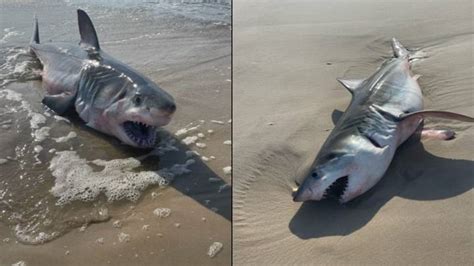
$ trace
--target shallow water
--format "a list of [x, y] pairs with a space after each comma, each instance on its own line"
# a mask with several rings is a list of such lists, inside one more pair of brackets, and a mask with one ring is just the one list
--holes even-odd
[[[11, 232], [0, 232], [1, 239], [14, 239], [25, 244], [40, 244], [56, 238], [78, 227], [129, 217], [128, 209], [136, 204], [151, 205], [149, 201], [143, 201], [144, 193], [157, 195], [171, 189], [200, 204], [212, 213], [225, 219], [217, 225], [230, 234], [230, 190], [223, 187], [229, 180], [221, 168], [230, 165], [230, 147], [221, 143], [230, 138], [230, 64], [230, 5], [225, 1], [212, 3], [179, 1], [152, 2], [146, 1], [44, 1], [38, 4], [25, 1], [3, 1], [1, 7], [0, 28], [4, 34], [0, 36], [0, 107], [0, 223], [10, 228]], [[34, 13], [38, 16], [41, 42], [56, 41], [76, 42], [79, 38], [75, 8], [85, 9], [94, 21], [102, 48], [116, 58], [132, 66], [158, 83], [176, 98], [178, 111], [172, 123], [159, 133], [161, 143], [152, 151], [142, 151], [123, 145], [116, 139], [90, 129], [74, 114], [61, 118], [41, 104], [42, 94], [39, 63], [28, 54], [27, 47], [32, 29], [32, 18]], [[205, 149], [180, 143], [182, 138], [202, 132], [199, 142], [208, 144]], [[180, 136], [173, 135], [180, 129], [194, 127], [199, 129]], [[173, 196], [161, 197], [162, 204], [167, 204]], [[225, 121], [224, 125], [214, 124], [211, 120]], [[186, 211], [186, 204], [173, 211]], [[195, 155], [192, 150], [197, 150], [202, 156]], [[218, 262], [228, 262], [229, 257]]]

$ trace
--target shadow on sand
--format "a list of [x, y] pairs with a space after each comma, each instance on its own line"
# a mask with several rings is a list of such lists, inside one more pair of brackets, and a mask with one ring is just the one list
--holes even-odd
[[[204, 163], [198, 156], [191, 157], [196, 162], [189, 167], [193, 172], [176, 177], [169, 186], [175, 189], [181, 193], [191, 198], [203, 206], [215, 212], [230, 221], [231, 219], [231, 191], [230, 187], [223, 189], [220, 187], [226, 184], [224, 180]], [[165, 139], [170, 137], [176, 141], [174, 145], [179, 151], [171, 151], [166, 153], [162, 156], [153, 155], [143, 160], [141, 170], [145, 170], [156, 171], [160, 169], [170, 167], [177, 163], [181, 164], [187, 161], [186, 152], [190, 150], [189, 147], [183, 144], [173, 135], [166, 131], [161, 131], [158, 138]], [[74, 111], [67, 114], [67, 116], [71, 121], [74, 126], [79, 127], [81, 131], [85, 131], [90, 134], [107, 141], [125, 157], [139, 157], [148, 153], [151, 150], [144, 150], [131, 147], [120, 143], [118, 139], [101, 133], [86, 126]], [[216, 182], [209, 182], [210, 177], [216, 178]], [[143, 194], [139, 200], [140, 202], [143, 198]], [[92, 147], [95, 149], [101, 147]]]
[[[289, 224], [290, 231], [301, 239], [320, 238], [318, 237], [348, 235], [365, 226], [388, 201], [396, 196], [420, 201], [445, 199], [459, 195], [473, 188], [474, 181], [473, 177], [474, 167], [474, 161], [449, 159], [435, 156], [427, 152], [420, 141], [419, 135], [415, 135], [400, 146], [387, 172], [380, 182], [368, 192], [345, 205], [341, 205], [334, 201], [304, 202]], [[454, 176], [452, 169], [457, 169]]]

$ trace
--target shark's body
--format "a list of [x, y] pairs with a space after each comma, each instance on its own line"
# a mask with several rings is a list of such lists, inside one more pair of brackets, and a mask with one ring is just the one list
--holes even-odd
[[382, 66], [371, 76], [364, 80], [339, 80], [352, 94], [352, 99], [350, 104], [323, 145], [312, 166], [310, 172], [294, 196], [294, 201], [319, 200], [331, 197], [343, 203], [355, 198], [368, 190], [378, 182], [387, 170], [398, 146], [414, 133], [424, 116], [435, 116], [472, 122], [473, 118], [448, 112], [434, 111], [422, 111], [423, 107], [422, 93], [417, 81], [418, 76], [412, 76], [408, 51], [394, 38], [392, 44], [395, 57], [384, 62]]
[[100, 49], [96, 33], [92, 23], [84, 11], [78, 9], [79, 28], [81, 36], [81, 41], [79, 45], [67, 43], [39, 43], [38, 23], [35, 20], [35, 29], [30, 47], [31, 52], [38, 57], [43, 66], [42, 78], [44, 87], [47, 93], [43, 100], [44, 104], [59, 114], [63, 114], [70, 109], [74, 108], [87, 125], [104, 133], [115, 136], [125, 143], [136, 147], [147, 148], [154, 145], [156, 127], [167, 125], [176, 108], [173, 98], [149, 79], [126, 65], [113, 58]]

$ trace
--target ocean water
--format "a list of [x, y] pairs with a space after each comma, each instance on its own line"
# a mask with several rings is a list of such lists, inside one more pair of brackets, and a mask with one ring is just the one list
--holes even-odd
[[[54, 239], [76, 228], [93, 223], [110, 220], [118, 210], [141, 201], [144, 192], [157, 191], [174, 185], [174, 178], [185, 178], [196, 171], [219, 179], [206, 190], [209, 194], [216, 193], [225, 182], [211, 169], [188, 146], [181, 143], [181, 139], [190, 135], [177, 136], [172, 133], [178, 129], [198, 126], [211, 130], [215, 125], [205, 119], [193, 121], [184, 125], [179, 122], [159, 132], [161, 143], [152, 151], [137, 150], [123, 145], [113, 137], [103, 135], [89, 128], [75, 115], [61, 117], [41, 104], [43, 93], [41, 82], [41, 64], [28, 52], [28, 45], [32, 30], [32, 20], [34, 13], [38, 17], [41, 42], [58, 41], [77, 42], [79, 37], [75, 9], [80, 8], [88, 12], [96, 27], [102, 47], [119, 59], [139, 69], [154, 80], [162, 73], [172, 77], [172, 69], [184, 69], [192, 62], [202, 60], [193, 48], [192, 41], [199, 41], [198, 35], [206, 29], [225, 36], [230, 32], [230, 1], [122, 1], [42, 1], [38, 3], [31, 1], [2, 1], [0, 24], [0, 221], [12, 230], [2, 235], [13, 236], [17, 241], [28, 244], [40, 244]], [[228, 203], [205, 206], [228, 215], [222, 206], [230, 205], [230, 195], [228, 192]], [[171, 94], [179, 94], [178, 88], [173, 88], [173, 82], [169, 82]], [[178, 190], [184, 190], [189, 186], [182, 183]], [[188, 36], [185, 44], [181, 43], [183, 36]], [[226, 66], [221, 71], [228, 71]]]

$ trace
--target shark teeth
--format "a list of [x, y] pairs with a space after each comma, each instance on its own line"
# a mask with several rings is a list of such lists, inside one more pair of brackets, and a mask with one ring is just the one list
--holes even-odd
[[156, 127], [147, 124], [139, 121], [125, 121], [123, 125], [124, 130], [129, 139], [135, 142], [137, 146], [144, 147], [151, 147], [155, 145], [156, 139]]
[[330, 185], [325, 191], [323, 195], [322, 199], [334, 199], [340, 201], [346, 190], [348, 186], [348, 176], [344, 176], [339, 178]]

